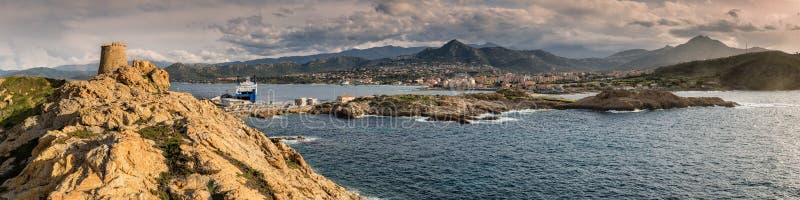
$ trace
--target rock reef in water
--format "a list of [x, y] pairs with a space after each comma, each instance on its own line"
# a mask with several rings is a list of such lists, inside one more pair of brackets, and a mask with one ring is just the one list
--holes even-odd
[[383, 95], [375, 97], [362, 97], [347, 103], [328, 103], [316, 106], [310, 113], [331, 114], [341, 118], [351, 119], [366, 115], [389, 116], [418, 116], [427, 117], [427, 121], [452, 121], [464, 124], [468, 124], [475, 120], [495, 120], [500, 118], [494, 117], [478, 117], [482, 114], [490, 113], [495, 114], [512, 110], [535, 109], [580, 109], [629, 111], [645, 109], [660, 109], [681, 108], [693, 106], [714, 106], [733, 107], [738, 104], [715, 97], [679, 97], [670, 92], [649, 90], [639, 91], [611, 90], [602, 92], [595, 96], [589, 97], [576, 101], [558, 98], [531, 95], [523, 91], [507, 90], [501, 90], [495, 93], [486, 93], [464, 94], [452, 96], [440, 95]]
[[102, 73], [88, 81], [68, 82], [56, 90], [43, 106], [40, 112], [6, 131], [0, 147], [0, 180], [2, 184], [0, 196], [9, 199], [206, 199], [359, 199], [362, 198], [312, 171], [300, 154], [285, 144], [271, 140], [261, 132], [244, 124], [241, 120], [219, 109], [211, 102], [198, 100], [188, 93], [169, 92], [169, 75], [163, 70], [146, 61], [135, 61], [132, 66], [123, 66], [112, 72]]
[[497, 114], [508, 111], [526, 109], [556, 109], [572, 102], [571, 100], [531, 95], [522, 91], [508, 90], [501, 90], [495, 93], [486, 93], [464, 94], [454, 96], [440, 95], [384, 95], [373, 97], [362, 97], [347, 103], [330, 103], [317, 106], [310, 112], [315, 113], [325, 113], [332, 114], [340, 118], [354, 118], [365, 115], [392, 116], [418, 116], [427, 117], [431, 121], [453, 121], [464, 124], [474, 120], [489, 120], [493, 118], [482, 118], [478, 115], [489, 113]]
[[564, 106], [565, 109], [585, 109], [606, 111], [611, 110], [624, 111], [628, 111], [650, 109], [664, 109], [694, 107], [714, 106], [733, 107], [737, 105], [735, 102], [726, 101], [717, 97], [681, 97], [667, 91], [645, 90], [639, 91], [617, 90], [608, 90], [600, 93], [595, 96], [587, 97], [579, 100], [574, 103]]

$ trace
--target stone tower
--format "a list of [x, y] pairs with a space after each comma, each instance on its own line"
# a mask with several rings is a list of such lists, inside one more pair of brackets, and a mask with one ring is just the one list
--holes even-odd
[[127, 66], [126, 44], [122, 42], [113, 42], [110, 44], [106, 44], [101, 46], [101, 56], [98, 74], [102, 74], [116, 71], [116, 70], [122, 66]]

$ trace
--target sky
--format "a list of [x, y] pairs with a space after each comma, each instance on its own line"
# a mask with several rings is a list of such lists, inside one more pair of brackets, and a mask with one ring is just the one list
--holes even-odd
[[493, 1], [457, 0], [402, 1], [398, 0], [109, 0], [0, 0], [0, 69], [8, 70], [92, 63], [99, 61], [99, 45], [115, 41], [128, 42], [128, 57], [157, 61], [195, 63], [213, 63], [263, 58], [333, 52], [356, 48], [365, 48], [388, 45], [403, 46], [439, 46], [452, 39], [475, 44], [490, 42], [514, 49], [544, 49], [566, 57], [603, 57], [622, 50], [638, 48], [651, 49], [680, 44], [697, 35], [707, 35], [734, 47], [757, 46], [789, 52], [800, 52], [800, 0], [576, 0], [497, 0]]

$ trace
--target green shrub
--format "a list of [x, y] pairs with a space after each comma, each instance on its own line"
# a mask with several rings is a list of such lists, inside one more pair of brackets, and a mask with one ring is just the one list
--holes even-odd
[[297, 161], [289, 159], [287, 159], [286, 162], [287, 166], [289, 166], [291, 168], [296, 169], [300, 169], [301, 167], [301, 166]]
[[55, 143], [63, 144], [64, 143], [69, 139], [75, 137], [83, 139], [87, 139], [95, 137], [99, 135], [99, 134], [93, 132], [85, 129], [81, 129], [71, 132], [67, 133], [67, 137], [62, 137], [55, 140]]
[[41, 106], [57, 87], [63, 85], [64, 81], [37, 77], [12, 76], [5, 79], [0, 85], [0, 91], [5, 91], [0, 97], [0, 99], [8, 97], [10, 94], [12, 103], [0, 108], [0, 128], [6, 129], [19, 124], [27, 118], [38, 113], [41, 109]]
[[152, 126], [143, 128], [137, 131], [143, 138], [152, 140], [156, 143], [155, 146], [162, 150], [164, 156], [169, 170], [160, 174], [158, 181], [159, 187], [158, 191], [151, 191], [161, 199], [171, 199], [170, 195], [166, 186], [173, 177], [182, 177], [195, 172], [187, 166], [190, 158], [181, 152], [180, 145], [184, 143], [183, 136], [180, 129], [183, 127], [179, 124], [172, 125], [174, 126], [160, 125]]
[[496, 93], [502, 94], [504, 96], [509, 99], [523, 99], [528, 98], [530, 97], [528, 93], [524, 91], [520, 90], [506, 89], [500, 89], [502, 90], [498, 90]]
[[244, 173], [238, 175], [246, 179], [245, 185], [250, 188], [258, 191], [263, 195], [271, 199], [274, 199], [273, 192], [267, 181], [263, 179], [263, 174], [259, 171], [250, 167], [244, 163], [240, 161], [235, 159], [228, 154], [220, 151], [214, 151], [219, 155], [226, 159]]

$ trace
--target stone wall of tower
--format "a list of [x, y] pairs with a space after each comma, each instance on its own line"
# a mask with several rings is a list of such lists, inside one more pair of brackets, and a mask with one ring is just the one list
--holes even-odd
[[101, 74], [113, 72], [123, 66], [127, 66], [126, 44], [121, 42], [114, 42], [110, 44], [106, 44], [101, 46], [101, 56], [98, 74]]

